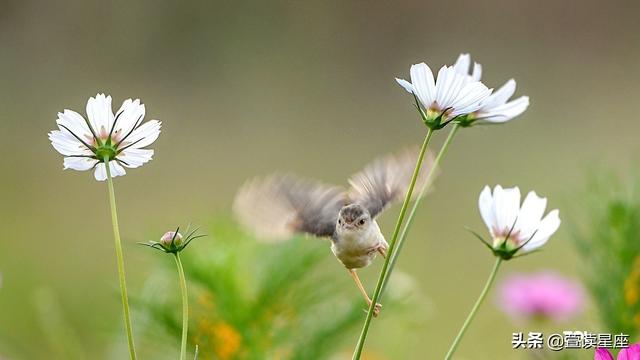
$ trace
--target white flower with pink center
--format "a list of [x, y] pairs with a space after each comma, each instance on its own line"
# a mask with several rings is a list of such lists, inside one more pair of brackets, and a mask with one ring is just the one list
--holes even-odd
[[504, 189], [498, 184], [492, 192], [488, 185], [484, 188], [479, 197], [479, 209], [482, 217], [493, 239], [492, 244], [488, 244], [498, 256], [508, 259], [520, 250], [524, 253], [537, 249], [544, 245], [557, 230], [560, 224], [559, 212], [556, 208], [543, 217], [548, 199], [540, 197], [533, 191], [529, 192], [524, 201], [520, 203], [521, 198], [520, 191], [518, 187]]
[[143, 149], [155, 141], [160, 134], [161, 122], [157, 120], [151, 120], [144, 123], [145, 107], [138, 99], [134, 100], [130, 99], [125, 100], [114, 116], [112, 109], [112, 98], [103, 94], [98, 94], [88, 100], [86, 108], [86, 118], [74, 111], [66, 109], [58, 115], [56, 122], [59, 129], [49, 132], [49, 138], [54, 148], [64, 156], [64, 168], [82, 171], [95, 169], [94, 174], [97, 181], [105, 181], [107, 177], [105, 161], [109, 163], [111, 177], [121, 176], [126, 174], [124, 167], [131, 168], [137, 168], [151, 160], [154, 153], [152, 149]]
[[454, 66], [445, 66], [441, 67], [435, 78], [430, 67], [424, 63], [412, 65], [410, 71], [411, 82], [402, 79], [396, 78], [397, 83], [407, 91], [415, 96], [424, 110], [427, 120], [440, 117], [445, 121], [470, 114], [478, 110], [482, 102], [491, 94], [492, 90], [487, 88], [484, 84], [458, 72]]
[[[510, 78], [502, 87], [495, 91], [481, 102], [479, 107], [472, 116], [476, 119], [494, 123], [500, 123], [508, 121], [522, 114], [529, 106], [529, 96], [522, 96], [514, 100], [509, 101], [515, 92], [516, 88], [516, 81]], [[482, 66], [478, 63], [473, 62], [475, 66], [471, 67], [471, 59], [469, 54], [461, 54], [453, 66], [457, 73], [468, 77], [468, 81], [480, 81], [482, 73]]]

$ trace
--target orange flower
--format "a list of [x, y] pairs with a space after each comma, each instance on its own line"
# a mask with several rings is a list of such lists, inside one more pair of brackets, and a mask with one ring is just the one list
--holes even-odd
[[624, 286], [624, 292], [625, 300], [628, 305], [633, 305], [637, 304], [640, 299], [640, 256], [635, 259], [633, 267], [631, 272], [625, 281]]
[[232, 359], [238, 352], [241, 346], [242, 338], [239, 332], [232, 326], [224, 322], [220, 322], [211, 329], [215, 338], [215, 353], [219, 359], [224, 360]]

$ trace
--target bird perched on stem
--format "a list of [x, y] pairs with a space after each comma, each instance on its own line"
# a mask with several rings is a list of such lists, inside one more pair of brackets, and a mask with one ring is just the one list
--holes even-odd
[[[418, 150], [406, 150], [396, 155], [390, 155], [375, 160], [349, 179], [350, 189], [327, 185], [316, 181], [303, 179], [290, 175], [275, 175], [251, 180], [244, 184], [236, 195], [233, 208], [236, 216], [241, 223], [265, 240], [275, 241], [289, 239], [294, 233], [304, 233], [331, 240], [331, 250], [338, 260], [346, 267], [370, 307], [371, 301], [355, 270], [368, 266], [375, 259], [377, 252], [383, 256], [387, 255], [388, 244], [381, 232], [376, 219], [390, 204], [403, 200], [409, 187], [418, 157]], [[433, 154], [427, 153], [415, 186], [419, 188], [423, 186], [428, 174], [432, 170]], [[374, 315], [378, 315], [382, 306], [376, 303]]]

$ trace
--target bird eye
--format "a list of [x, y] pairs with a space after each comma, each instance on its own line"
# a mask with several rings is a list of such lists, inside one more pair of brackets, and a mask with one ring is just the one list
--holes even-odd
[[340, 224], [342, 224], [342, 220], [340, 218], [338, 221], [338, 224], [342, 225]]
[[359, 222], [359, 225], [364, 225], [365, 223], [365, 219], [361, 219]]

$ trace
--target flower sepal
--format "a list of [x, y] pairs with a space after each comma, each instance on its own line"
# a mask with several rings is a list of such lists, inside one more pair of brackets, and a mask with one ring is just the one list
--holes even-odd
[[474, 126], [478, 126], [483, 125], [481, 126], [492, 125], [498, 125], [502, 123], [488, 120], [490, 119], [479, 117], [474, 114], [467, 114], [469, 115], [460, 116], [453, 121], [453, 122], [461, 127], [468, 128]]
[[467, 227], [467, 230], [471, 233], [492, 252], [494, 256], [501, 258], [503, 260], [509, 260], [527, 255], [533, 253], [538, 252], [538, 249], [532, 251], [519, 254], [518, 253], [533, 237], [535, 233], [526, 241], [520, 245], [517, 244], [509, 239], [513, 228], [507, 235], [504, 239], [497, 238], [493, 240], [493, 245], [491, 244], [480, 235], [476, 232]]
[[198, 228], [190, 232], [187, 230], [188, 234], [185, 238], [179, 231], [179, 227], [174, 231], [169, 231], [164, 234], [160, 239], [160, 241], [153, 241], [151, 240], [145, 243], [140, 242], [139, 244], [167, 253], [176, 254], [184, 250], [193, 240], [206, 236], [207, 235], [196, 235]]
[[477, 124], [479, 124], [476, 117], [472, 115], [466, 115], [462, 116], [459, 116], [454, 122], [460, 126], [465, 128], [473, 126]]
[[514, 247], [506, 240], [501, 242], [496, 246], [492, 248], [492, 251], [495, 256], [500, 258], [504, 260], [510, 260], [515, 257], [517, 252], [519, 251], [521, 247]]
[[118, 154], [118, 150], [114, 144], [111, 144], [111, 141], [107, 141], [107, 142], [103, 144], [98, 146], [94, 152], [96, 159], [100, 162], [104, 162], [105, 158], [111, 161], [115, 160]]
[[446, 109], [442, 112], [438, 112], [431, 110], [425, 111], [422, 107], [415, 93], [413, 94], [415, 101], [415, 106], [419, 113], [421, 117], [423, 122], [429, 129], [433, 131], [442, 129], [455, 120], [456, 120], [460, 117], [455, 117], [451, 119], [446, 120], [447, 114], [451, 109]]

